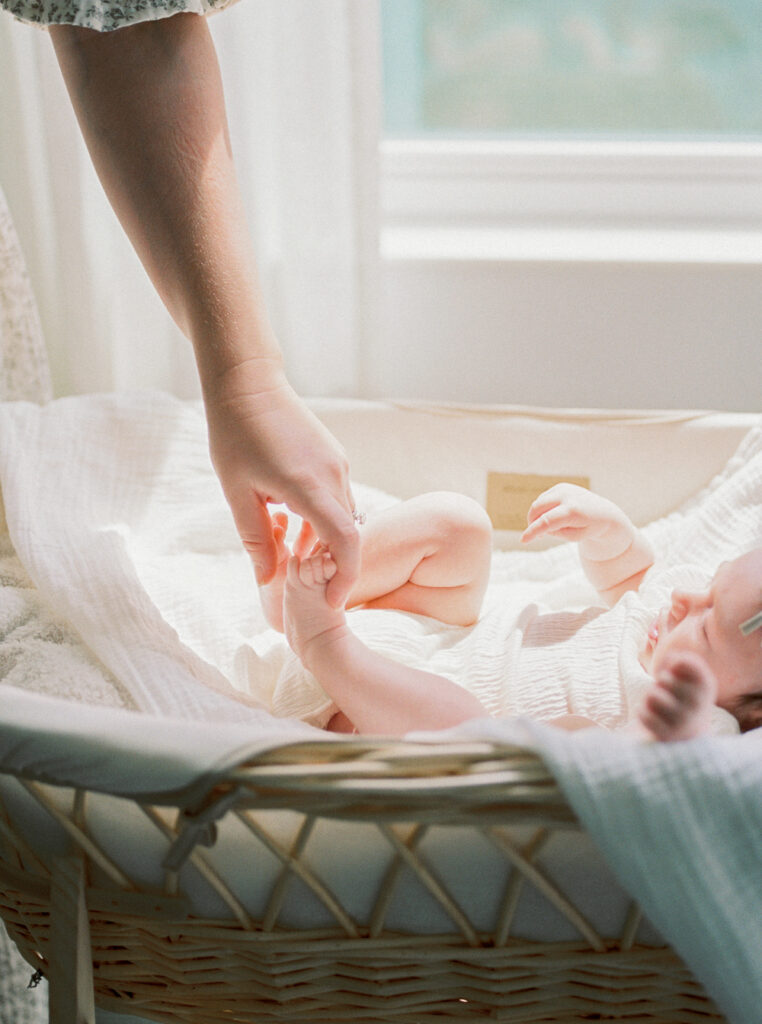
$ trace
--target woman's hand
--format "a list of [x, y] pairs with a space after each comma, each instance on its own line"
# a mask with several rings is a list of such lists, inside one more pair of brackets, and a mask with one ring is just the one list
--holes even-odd
[[62, 71], [95, 166], [111, 202], [166, 307], [193, 344], [206, 407], [212, 458], [243, 542], [253, 561], [259, 582], [268, 582], [276, 568], [276, 547], [267, 502], [282, 502], [311, 523], [339, 568], [328, 589], [328, 602], [341, 604], [359, 573], [360, 545], [353, 518], [347, 461], [339, 445], [298, 399], [284, 378], [279, 348], [265, 313], [230, 147], [222, 82], [214, 44], [205, 19], [182, 13], [171, 18], [129, 26], [109, 34], [71, 26], [52, 26], [51, 33]]
[[360, 571], [360, 540], [353, 516], [354, 508], [346, 456], [337, 441], [299, 399], [281, 373], [254, 385], [241, 386], [227, 380], [205, 396], [211, 456], [243, 543], [254, 564], [258, 584], [267, 583], [276, 571], [277, 554], [268, 502], [285, 503], [290, 510], [310, 522], [338, 568], [328, 586], [327, 599], [335, 608], [343, 604]]

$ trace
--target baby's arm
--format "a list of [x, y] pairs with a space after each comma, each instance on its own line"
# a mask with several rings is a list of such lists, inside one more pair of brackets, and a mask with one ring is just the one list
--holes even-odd
[[650, 544], [621, 509], [608, 499], [573, 484], [563, 483], [554, 486], [539, 496], [531, 506], [528, 516], [529, 525], [522, 535], [522, 543], [544, 535], [551, 535], [578, 542], [581, 563], [587, 577], [607, 603], [613, 605], [627, 590], [637, 590], [646, 572], [653, 564], [654, 554]]
[[397, 663], [369, 649], [349, 630], [343, 610], [332, 609], [326, 601], [325, 587], [335, 571], [335, 564], [324, 549], [305, 559], [292, 558], [288, 564], [284, 597], [285, 630], [289, 643], [302, 662], [359, 732], [399, 736], [413, 730], [444, 729], [473, 718], [487, 717], [488, 713], [477, 699], [449, 679]]

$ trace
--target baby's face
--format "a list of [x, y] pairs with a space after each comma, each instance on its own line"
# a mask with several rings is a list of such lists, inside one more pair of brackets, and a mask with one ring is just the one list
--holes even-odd
[[707, 590], [694, 593], [674, 590], [670, 605], [661, 611], [650, 628], [647, 643], [640, 660], [644, 668], [655, 677], [668, 656], [690, 653], [703, 659], [716, 677], [718, 685], [717, 705], [734, 713], [742, 696], [762, 690], [762, 629], [743, 637], [738, 626], [762, 609], [762, 547], [747, 553], [732, 561], [721, 564]]

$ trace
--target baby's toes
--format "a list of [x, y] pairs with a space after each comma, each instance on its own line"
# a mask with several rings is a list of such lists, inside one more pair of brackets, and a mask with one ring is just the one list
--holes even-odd
[[670, 686], [658, 681], [646, 698], [646, 706], [650, 713], [667, 726], [674, 727], [679, 723], [682, 717], [683, 707]]
[[324, 581], [327, 583], [333, 578], [337, 571], [337, 566], [329, 552], [325, 551], [322, 555], [321, 565], [321, 569]]
[[639, 713], [639, 722], [654, 739], [661, 741], [668, 739], [671, 734], [671, 728], [656, 714], [652, 713], [648, 707], [644, 706]]

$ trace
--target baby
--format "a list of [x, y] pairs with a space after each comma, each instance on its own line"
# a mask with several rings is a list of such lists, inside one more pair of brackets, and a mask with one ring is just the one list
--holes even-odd
[[[274, 519], [280, 560], [275, 580], [260, 591], [270, 625], [284, 630], [292, 648], [340, 710], [327, 725], [333, 731], [402, 735], [412, 730], [445, 728], [489, 714], [478, 698], [445, 677], [400, 664], [368, 648], [350, 629], [343, 610], [329, 607], [324, 590], [337, 569], [328, 550], [316, 543], [312, 528], [305, 522], [291, 552], [285, 542], [287, 517], [279, 512]], [[762, 549], [756, 549], [720, 566], [706, 591], [698, 593], [676, 591], [649, 628], [639, 662], [653, 680], [632, 729], [645, 737], [661, 740], [687, 739], [709, 731], [715, 704], [736, 716], [743, 731], [762, 724], [762, 650], [756, 628], [762, 624]], [[362, 532], [362, 569], [346, 607], [391, 608], [430, 616], [449, 624], [469, 626], [478, 619], [491, 565], [492, 533], [490, 521], [481, 506], [465, 496], [439, 491], [399, 503], [371, 518]], [[559, 484], [539, 496], [530, 508], [523, 543], [545, 535], [576, 541], [583, 570], [605, 604], [614, 605], [625, 592], [638, 589], [655, 559], [645, 536], [613, 502], [575, 485]], [[570, 730], [595, 724], [580, 715], [566, 715], [550, 723]]]

